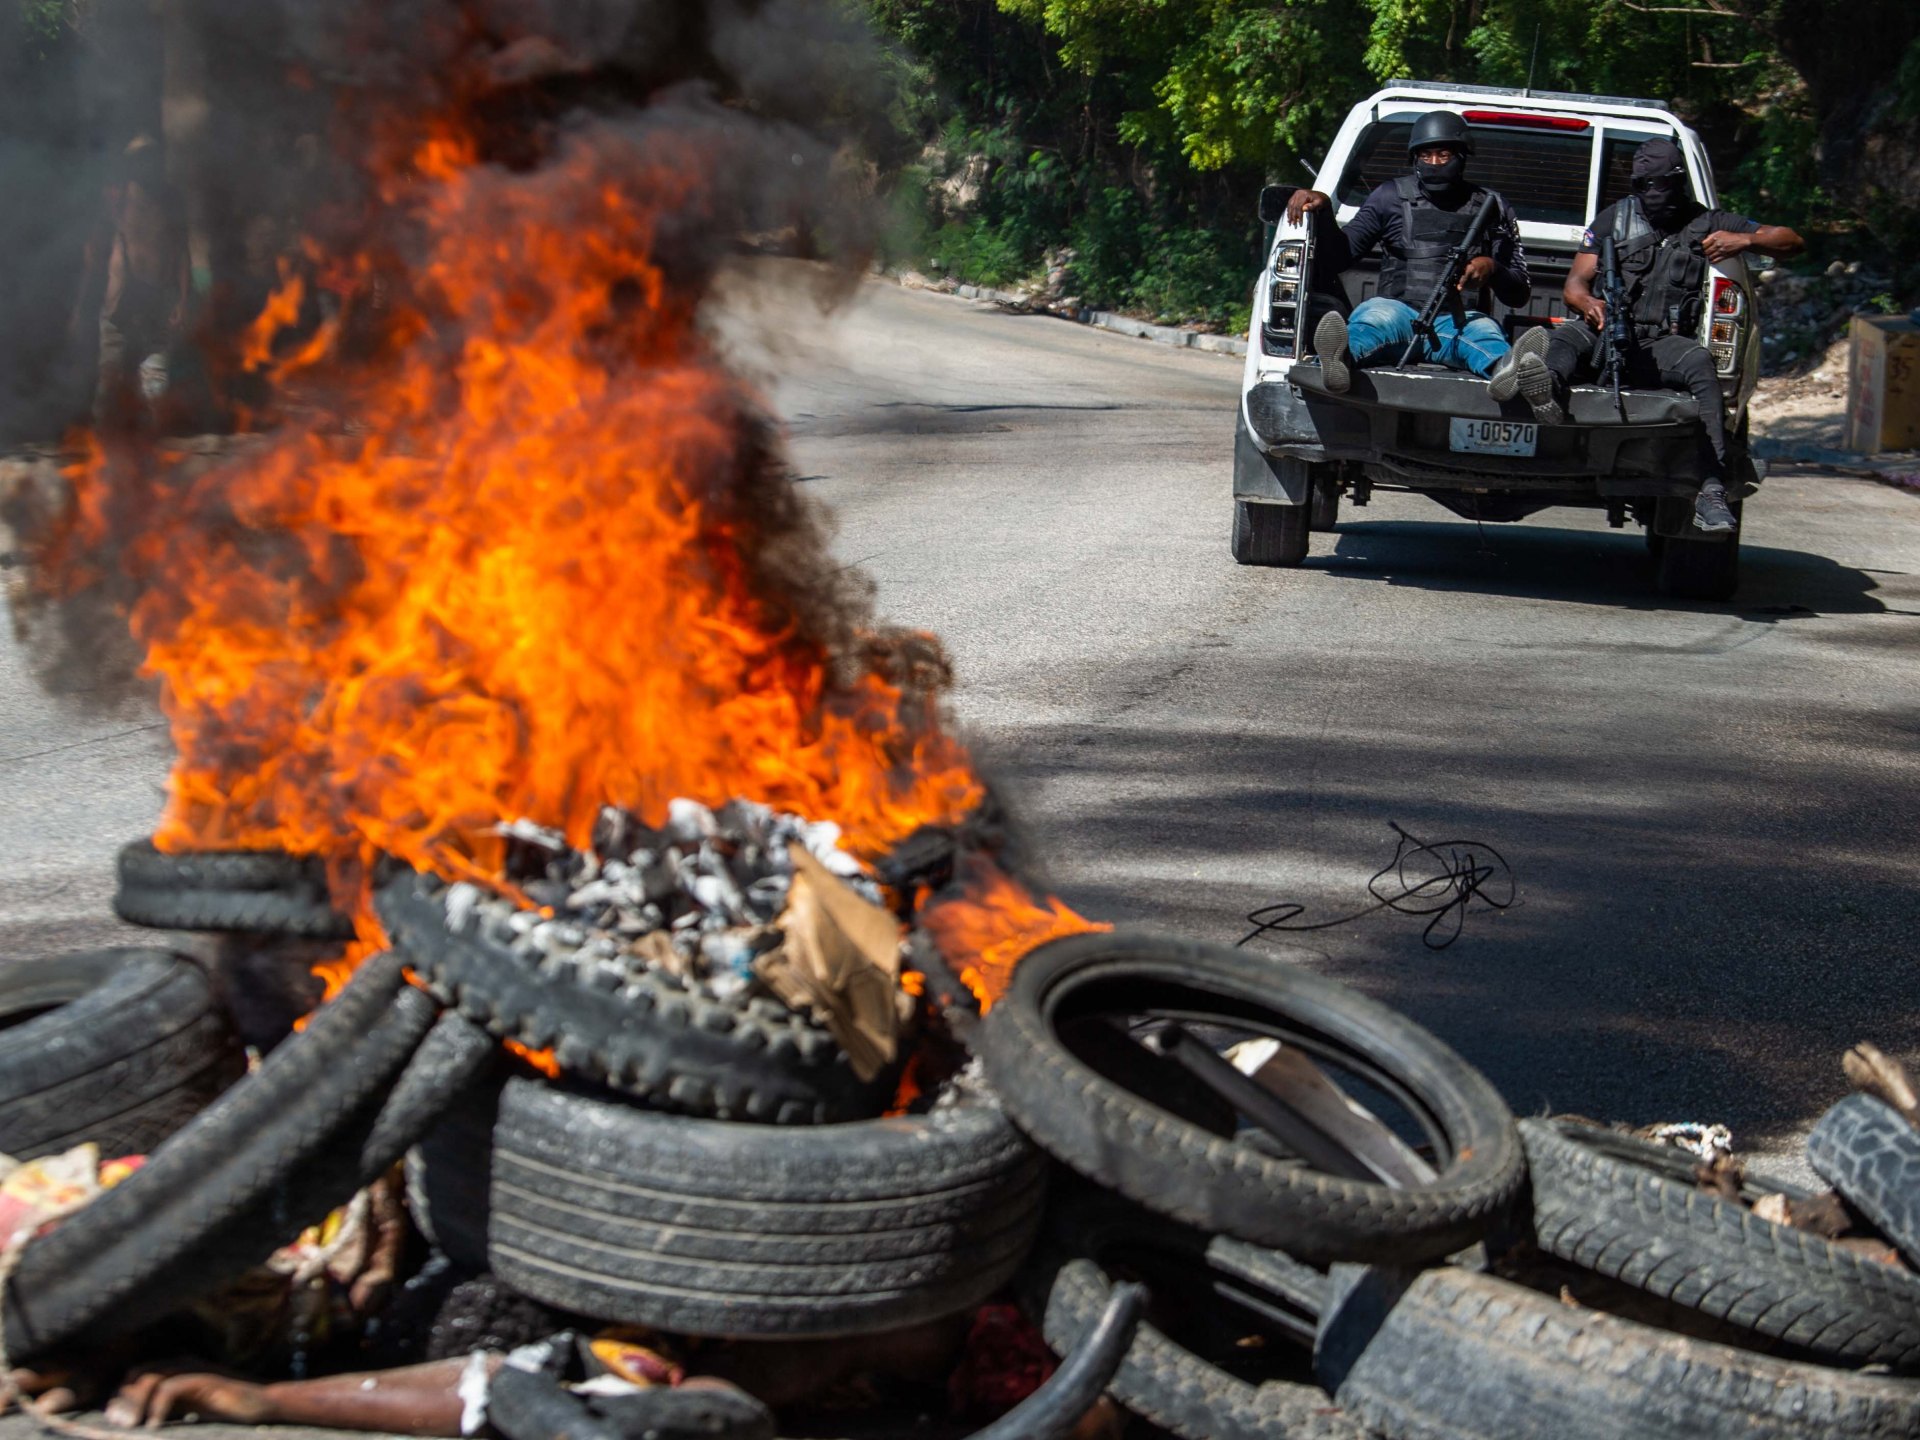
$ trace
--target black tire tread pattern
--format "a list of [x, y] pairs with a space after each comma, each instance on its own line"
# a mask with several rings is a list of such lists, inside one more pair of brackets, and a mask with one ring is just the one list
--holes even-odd
[[24, 1001], [65, 998], [66, 1004], [8, 1029], [0, 1043], [0, 1152], [22, 1160], [55, 1153], [87, 1140], [99, 1144], [104, 1156], [146, 1154], [203, 1109], [245, 1071], [245, 1059], [204, 972], [185, 958], [160, 950], [129, 948], [84, 953], [11, 965], [0, 983], [0, 1007], [11, 992]]
[[[980, 1051], [987, 1076], [1019, 1124], [1042, 1146], [1083, 1175], [1175, 1220], [1308, 1258], [1430, 1260], [1479, 1241], [1512, 1200], [1524, 1178], [1523, 1156], [1512, 1118], [1489, 1082], [1430, 1034], [1400, 1014], [1335, 982], [1267, 957], [1190, 941], [1112, 931], [1053, 941], [1027, 955], [983, 1024]], [[1326, 1175], [1223, 1138], [1131, 1095], [1064, 1050], [1045, 1019], [1046, 994], [1056, 981], [1110, 962], [1125, 962], [1131, 974], [1173, 974], [1200, 985], [1232, 985], [1266, 1003], [1311, 1006], [1321, 1018], [1336, 1017], [1402, 1064], [1416, 1063], [1446, 1092], [1428, 1098], [1450, 1105], [1462, 1152], [1451, 1171], [1429, 1186], [1393, 1188]]]
[[1229, 546], [1238, 564], [1297, 568], [1304, 560], [1311, 540], [1309, 505], [1272, 504], [1236, 499]]
[[[1342, 1374], [1321, 1373], [1345, 1408], [1374, 1432], [1401, 1440], [1460, 1440], [1468, 1436], [1518, 1440], [1768, 1440], [1888, 1440], [1920, 1434], [1920, 1387], [1911, 1382], [1787, 1361], [1638, 1324], [1481, 1274], [1444, 1266], [1398, 1282], [1407, 1285]], [[1339, 1325], [1337, 1301], [1331, 1325]]]
[[[1578, 1127], [1528, 1120], [1520, 1125], [1532, 1179], [1534, 1228], [1540, 1249], [1558, 1258], [1834, 1363], [1920, 1366], [1920, 1279], [1864, 1257], [1806, 1231], [1768, 1222], [1736, 1203], [1659, 1172], [1660, 1147], [1648, 1145], [1649, 1164], [1633, 1163], [1581, 1142]], [[1611, 1148], [1634, 1143], [1610, 1136]]]
[[275, 891], [175, 889], [165, 890], [122, 886], [116, 892], [113, 903], [115, 914], [128, 923], [163, 930], [248, 933], [320, 940], [350, 940], [356, 934], [352, 918], [338, 911], [324, 897]]
[[[156, 1276], [179, 1278], [179, 1259], [231, 1239], [227, 1229], [272, 1201], [274, 1190], [324, 1150], [369, 1106], [377, 1106], [432, 1022], [435, 1007], [418, 991], [400, 993], [401, 961], [391, 953], [365, 962], [338, 998], [317, 1011], [307, 1029], [275, 1050], [254, 1075], [234, 1087], [152, 1154], [143, 1168], [24, 1250], [6, 1295], [6, 1335], [16, 1358], [31, 1355], [94, 1326], [122, 1329], [182, 1304], [227, 1278], [218, 1265], [195, 1267], [191, 1278], [201, 1289], [156, 1284]], [[350, 1182], [344, 1194], [297, 1196], [323, 1213], [352, 1193]], [[236, 1257], [241, 1266], [266, 1258], [263, 1252]]]
[[[990, 1103], [973, 1100], [936, 1113], [805, 1130], [743, 1125], [661, 1114], [514, 1078], [490, 1096], [478, 1091], [417, 1147], [409, 1162], [409, 1198], [424, 1231], [458, 1263], [485, 1268], [531, 1297], [572, 1311], [694, 1334], [783, 1336], [868, 1333], [951, 1313], [983, 1298], [1008, 1280], [1027, 1254], [1043, 1208], [1044, 1162]], [[498, 1106], [489, 1136], [482, 1100]], [[476, 1174], [492, 1177], [484, 1194], [470, 1180]]]
[[1857, 1094], [1844, 1098], [1822, 1117], [1809, 1136], [1806, 1151], [1811, 1167], [1879, 1228], [1911, 1264], [1920, 1265], [1920, 1133], [1896, 1110], [1871, 1095]]
[[[1143, 1321], [1108, 1390], [1127, 1409], [1185, 1440], [1363, 1440], [1368, 1432], [1339, 1412], [1333, 1400], [1316, 1386], [1272, 1381], [1256, 1386], [1227, 1373], [1186, 1350], [1150, 1324]], [[1043, 1270], [1041, 1329], [1050, 1348], [1063, 1355], [1104, 1307], [1112, 1294], [1113, 1280], [1094, 1262], [1084, 1258], [1057, 1262], [1049, 1280]]]
[[809, 1018], [765, 998], [720, 1003], [671, 975], [648, 972], [634, 982], [638, 994], [606, 994], [581, 984], [571, 963], [534, 967], [471, 920], [457, 937], [447, 929], [443, 885], [427, 877], [407, 875], [381, 889], [375, 904], [390, 933], [439, 1000], [494, 1034], [540, 1050], [552, 1047], [564, 1072], [682, 1114], [780, 1124], [821, 1124], [876, 1115], [884, 1107], [894, 1080], [890, 1071], [870, 1083], [859, 1081], [846, 1054], [827, 1031]]
[[276, 850], [236, 850], [163, 853], [149, 840], [141, 839], [123, 846], [117, 857], [116, 872], [120, 887], [138, 890], [276, 891], [301, 889], [325, 892], [325, 869], [315, 857], [303, 857]]

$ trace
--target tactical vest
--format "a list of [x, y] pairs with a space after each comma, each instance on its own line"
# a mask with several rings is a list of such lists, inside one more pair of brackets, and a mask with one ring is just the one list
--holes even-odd
[[1675, 232], [1663, 233], [1650, 224], [1637, 197], [1629, 196], [1615, 207], [1613, 231], [1622, 278], [1626, 286], [1637, 339], [1643, 341], [1671, 334], [1697, 336], [1702, 320], [1704, 284], [1708, 263], [1698, 246], [1713, 229], [1712, 213], [1704, 211]]
[[[1468, 198], [1456, 211], [1443, 210], [1425, 195], [1416, 176], [1403, 176], [1395, 181], [1402, 217], [1399, 242], [1383, 245], [1378, 295], [1423, 304], [1443, 277], [1448, 254], [1465, 239], [1486, 190], [1471, 186]], [[1491, 255], [1490, 234], [1476, 253]]]

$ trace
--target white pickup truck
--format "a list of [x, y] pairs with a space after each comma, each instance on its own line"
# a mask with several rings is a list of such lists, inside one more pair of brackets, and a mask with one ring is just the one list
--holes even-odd
[[[1646, 527], [1663, 591], [1687, 598], [1725, 599], [1736, 586], [1739, 537], [1705, 537], [1690, 527], [1692, 498], [1700, 482], [1698, 408], [1689, 394], [1629, 388], [1617, 407], [1612, 391], [1593, 384], [1575, 387], [1565, 424], [1538, 426], [1523, 402], [1495, 403], [1484, 380], [1434, 365], [1355, 370], [1351, 390], [1336, 395], [1321, 386], [1318, 359], [1301, 353], [1324, 306], [1347, 308], [1375, 292], [1377, 259], [1333, 279], [1314, 275], [1311, 229], [1284, 219], [1290, 186], [1269, 186], [1261, 197], [1261, 218], [1276, 228], [1254, 299], [1235, 453], [1233, 555], [1242, 564], [1299, 565], [1307, 554], [1310, 531], [1332, 529], [1343, 493], [1358, 507], [1378, 488], [1421, 492], [1466, 519], [1513, 522], [1555, 505], [1602, 509], [1616, 528], [1632, 520]], [[1674, 138], [1683, 150], [1693, 192], [1704, 205], [1718, 204], [1709, 158], [1698, 136], [1656, 101], [1398, 81], [1354, 107], [1338, 132], [1315, 180], [1347, 222], [1374, 186], [1410, 170], [1405, 143], [1414, 120], [1430, 110], [1462, 113], [1475, 142], [1468, 179], [1501, 192], [1516, 210], [1534, 287], [1526, 308], [1495, 312], [1512, 338], [1525, 326], [1567, 322], [1561, 289], [1590, 217], [1627, 194], [1631, 153], [1649, 137]], [[1762, 478], [1746, 452], [1746, 407], [1757, 377], [1759, 330], [1748, 264], [1738, 258], [1708, 268], [1700, 338], [1714, 356], [1726, 400], [1734, 509]]]

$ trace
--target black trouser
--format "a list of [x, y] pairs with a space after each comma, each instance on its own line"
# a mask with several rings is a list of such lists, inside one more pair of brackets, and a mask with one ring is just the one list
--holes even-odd
[[[1726, 479], [1727, 442], [1722, 391], [1711, 353], [1691, 337], [1669, 334], [1638, 343], [1629, 350], [1622, 376], [1623, 384], [1641, 388], [1681, 389], [1691, 393], [1698, 404], [1706, 451], [1701, 460], [1711, 463], [1707, 476]], [[1562, 390], [1579, 378], [1597, 378], [1601, 348], [1599, 335], [1583, 322], [1575, 319], [1554, 327], [1545, 359]]]

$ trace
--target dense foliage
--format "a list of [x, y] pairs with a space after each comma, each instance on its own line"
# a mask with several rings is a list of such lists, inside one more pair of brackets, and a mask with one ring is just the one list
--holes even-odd
[[[1258, 242], [1253, 200], [1265, 180], [1301, 182], [1348, 107], [1384, 80], [1405, 76], [1666, 99], [1709, 140], [1724, 192], [1739, 206], [1813, 230], [1847, 230], [1849, 201], [1891, 246], [1904, 238], [1905, 198], [1850, 170], [1836, 188], [1822, 150], [1840, 148], [1911, 101], [1920, 72], [1920, 6], [1899, 0], [1465, 0], [866, 0], [879, 27], [895, 44], [899, 123], [924, 148], [902, 176], [899, 254], [982, 284], [1008, 283], [1052, 268], [1088, 302], [1235, 325], [1243, 320], [1249, 261]], [[1867, 102], [1880, 86], [1891, 96], [1876, 112]]]

